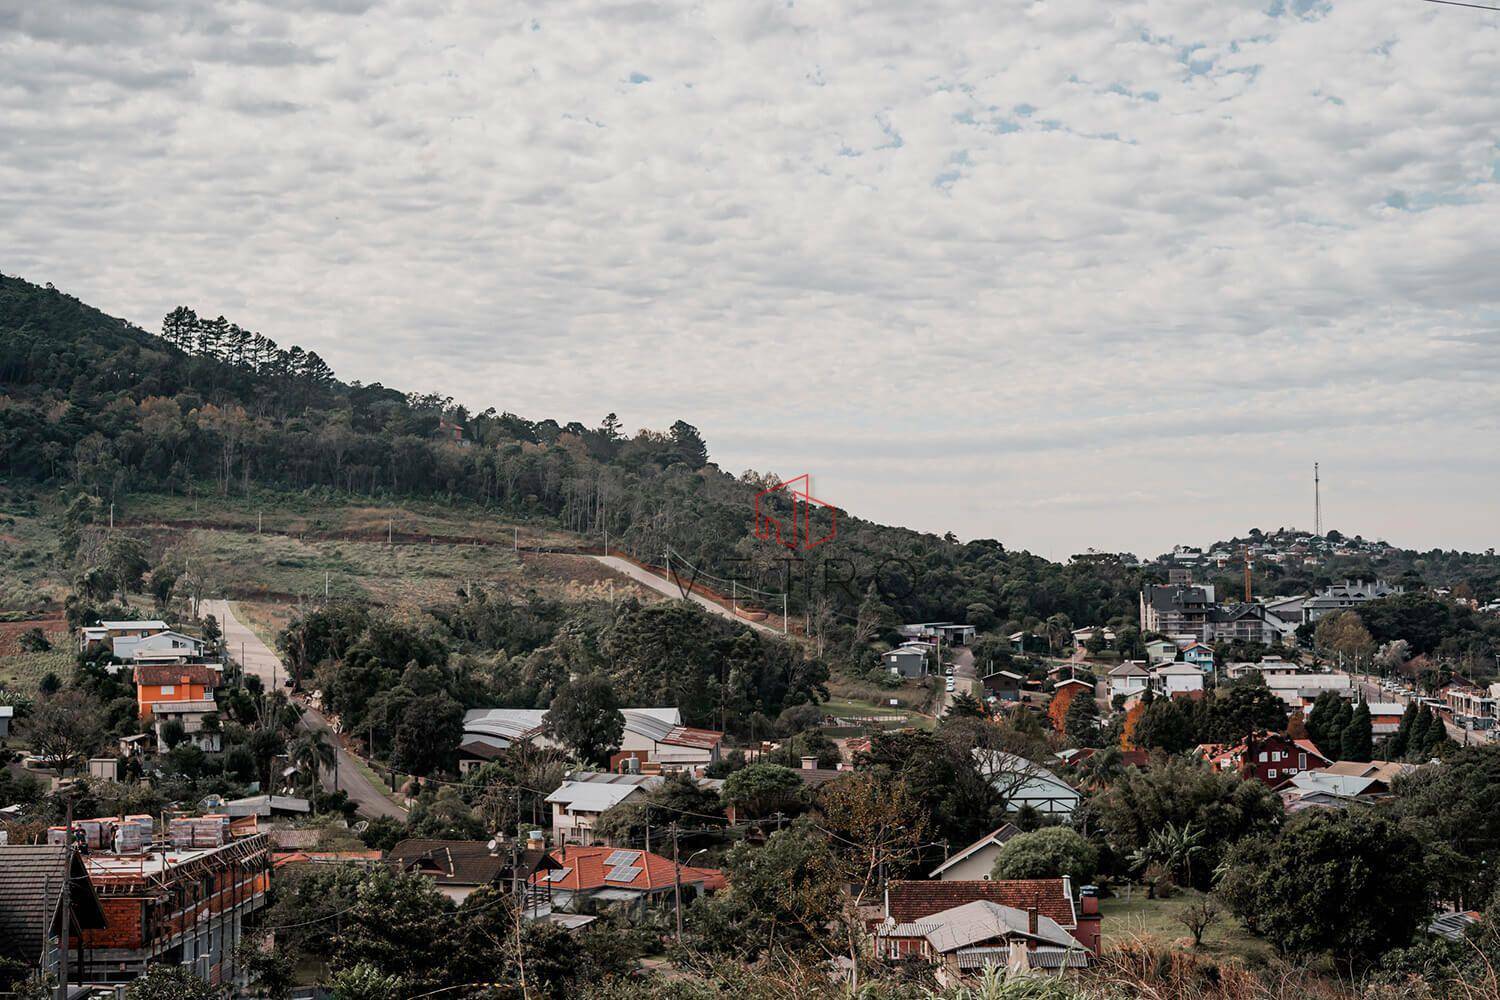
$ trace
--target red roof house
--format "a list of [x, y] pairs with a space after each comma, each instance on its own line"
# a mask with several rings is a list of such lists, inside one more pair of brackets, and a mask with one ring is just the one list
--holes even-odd
[[[538, 872], [531, 881], [536, 885], [550, 884], [554, 899], [561, 904], [573, 896], [619, 901], [653, 897], [674, 892], [677, 882], [672, 860], [656, 854], [636, 849], [619, 849], [607, 847], [569, 847], [552, 850], [551, 857], [556, 866], [550, 871]], [[680, 865], [681, 884], [685, 891], [706, 892], [722, 888], [728, 883], [720, 870]]]
[[1079, 914], [1073, 898], [1070, 878], [1061, 877], [1049, 879], [948, 881], [918, 881], [894, 880], [888, 883], [885, 896], [885, 921], [899, 925], [919, 923], [925, 918], [977, 901], [986, 901], [1025, 912], [1033, 911], [1054, 921], [1092, 952], [1097, 953], [1100, 941], [1100, 922], [1096, 898], [1088, 895], [1084, 914]]
[[1215, 770], [1235, 772], [1245, 779], [1254, 778], [1276, 789], [1298, 773], [1326, 768], [1331, 763], [1310, 739], [1295, 739], [1282, 734], [1263, 731], [1253, 734], [1239, 744], [1203, 744], [1196, 750]]

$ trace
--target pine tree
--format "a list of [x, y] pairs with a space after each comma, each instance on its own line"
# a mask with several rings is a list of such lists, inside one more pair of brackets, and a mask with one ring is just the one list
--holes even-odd
[[1428, 708], [1428, 723], [1427, 732], [1423, 747], [1424, 754], [1430, 754], [1447, 739], [1446, 725], [1436, 710]]
[[1064, 723], [1064, 729], [1067, 736], [1077, 747], [1091, 747], [1098, 743], [1098, 713], [1096, 701], [1087, 691], [1071, 698], [1066, 713]]
[[1387, 752], [1391, 759], [1398, 760], [1404, 758], [1411, 744], [1411, 736], [1417, 713], [1416, 703], [1412, 702], [1407, 704], [1400, 723], [1397, 733], [1392, 736], [1388, 745]]
[[1431, 722], [1429, 714], [1423, 709], [1418, 707], [1410, 730], [1406, 752], [1406, 757], [1419, 757], [1426, 751], [1429, 738]]
[[1341, 742], [1341, 758], [1350, 761], [1367, 762], [1371, 759], [1373, 748], [1373, 735], [1371, 714], [1367, 703], [1361, 701], [1357, 709], [1352, 711], [1350, 721], [1343, 731]]

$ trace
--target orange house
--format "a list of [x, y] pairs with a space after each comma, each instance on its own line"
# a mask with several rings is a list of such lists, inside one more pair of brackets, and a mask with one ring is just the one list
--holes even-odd
[[210, 700], [219, 679], [219, 672], [212, 667], [204, 664], [138, 664], [134, 669], [139, 715], [143, 720], [152, 716], [152, 706], [158, 703], [201, 701]]

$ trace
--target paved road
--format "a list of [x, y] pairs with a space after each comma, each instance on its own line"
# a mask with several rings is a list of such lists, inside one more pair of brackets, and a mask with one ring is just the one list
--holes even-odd
[[[370, 817], [385, 816], [404, 821], [407, 813], [389, 799], [382, 788], [370, 781], [356, 765], [354, 758], [341, 745], [329, 722], [314, 709], [306, 707], [301, 722], [302, 728], [325, 731], [330, 742], [339, 748], [336, 775], [323, 775], [324, 788], [341, 787], [358, 806], [360, 813]], [[273, 684], [284, 684], [288, 672], [275, 653], [251, 630], [235, 617], [227, 601], [204, 601], [200, 613], [214, 615], [218, 622], [230, 655], [240, 660], [247, 672], [260, 678], [267, 690], [273, 690]]]
[[936, 716], [941, 717], [947, 714], [954, 695], [966, 693], [982, 701], [982, 686], [977, 674], [972, 650], [964, 646], [951, 647], [953, 660], [955, 688], [953, 692], [943, 691], [936, 707]]
[[[590, 556], [609, 568], [673, 599], [683, 599], [686, 586], [690, 581], [690, 574], [682, 576], [682, 585], [648, 571], [627, 560], [612, 556]], [[767, 634], [781, 636], [781, 628], [742, 618], [729, 609], [692, 591], [688, 591], [687, 598], [721, 617], [750, 627]], [[779, 623], [779, 616], [773, 616], [767, 620]]]

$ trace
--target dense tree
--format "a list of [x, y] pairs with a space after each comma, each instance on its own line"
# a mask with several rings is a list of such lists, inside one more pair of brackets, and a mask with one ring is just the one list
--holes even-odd
[[767, 763], [754, 763], [730, 775], [725, 781], [722, 796], [725, 803], [736, 808], [740, 816], [750, 818], [768, 816], [778, 812], [788, 814], [798, 811], [805, 801], [803, 782], [794, 769]]
[[1441, 895], [1471, 908], [1485, 904], [1497, 889], [1496, 873], [1500, 870], [1500, 746], [1488, 745], [1458, 749], [1439, 764], [1423, 767], [1396, 780], [1393, 811], [1405, 827], [1419, 837], [1431, 857]]
[[1219, 891], [1234, 913], [1279, 950], [1292, 955], [1331, 954], [1342, 971], [1368, 966], [1388, 949], [1406, 944], [1433, 908], [1426, 860], [1419, 840], [1386, 817], [1368, 809], [1356, 808], [1344, 811], [1307, 810], [1290, 821], [1278, 837], [1257, 837], [1242, 842], [1229, 853]]
[[1076, 831], [1065, 827], [1046, 827], [1035, 831], [1017, 835], [1003, 845], [993, 866], [991, 876], [996, 879], [1023, 879], [1054, 878], [1060, 875], [1069, 876], [1077, 887], [1094, 881], [1098, 869], [1099, 853], [1096, 847]]
[[1195, 745], [1197, 741], [1190, 709], [1183, 707], [1177, 700], [1165, 697], [1157, 699], [1146, 705], [1131, 730], [1130, 739], [1133, 746], [1144, 749], [1158, 749], [1170, 753], [1180, 753]]
[[1174, 758], [1155, 761], [1149, 769], [1127, 769], [1115, 783], [1092, 798], [1090, 811], [1116, 854], [1124, 857], [1147, 845], [1152, 835], [1170, 824], [1200, 830], [1205, 848], [1202, 863], [1194, 866], [1195, 875], [1201, 879], [1218, 864], [1228, 846], [1240, 839], [1276, 829], [1284, 817], [1280, 799], [1260, 782], [1243, 780], [1232, 774], [1217, 772], [1196, 761]]
[[582, 761], [597, 765], [607, 765], [611, 754], [618, 749], [623, 733], [624, 721], [619, 702], [608, 678], [595, 674], [582, 677], [563, 686], [552, 703], [543, 721], [560, 741], [576, 753]]

